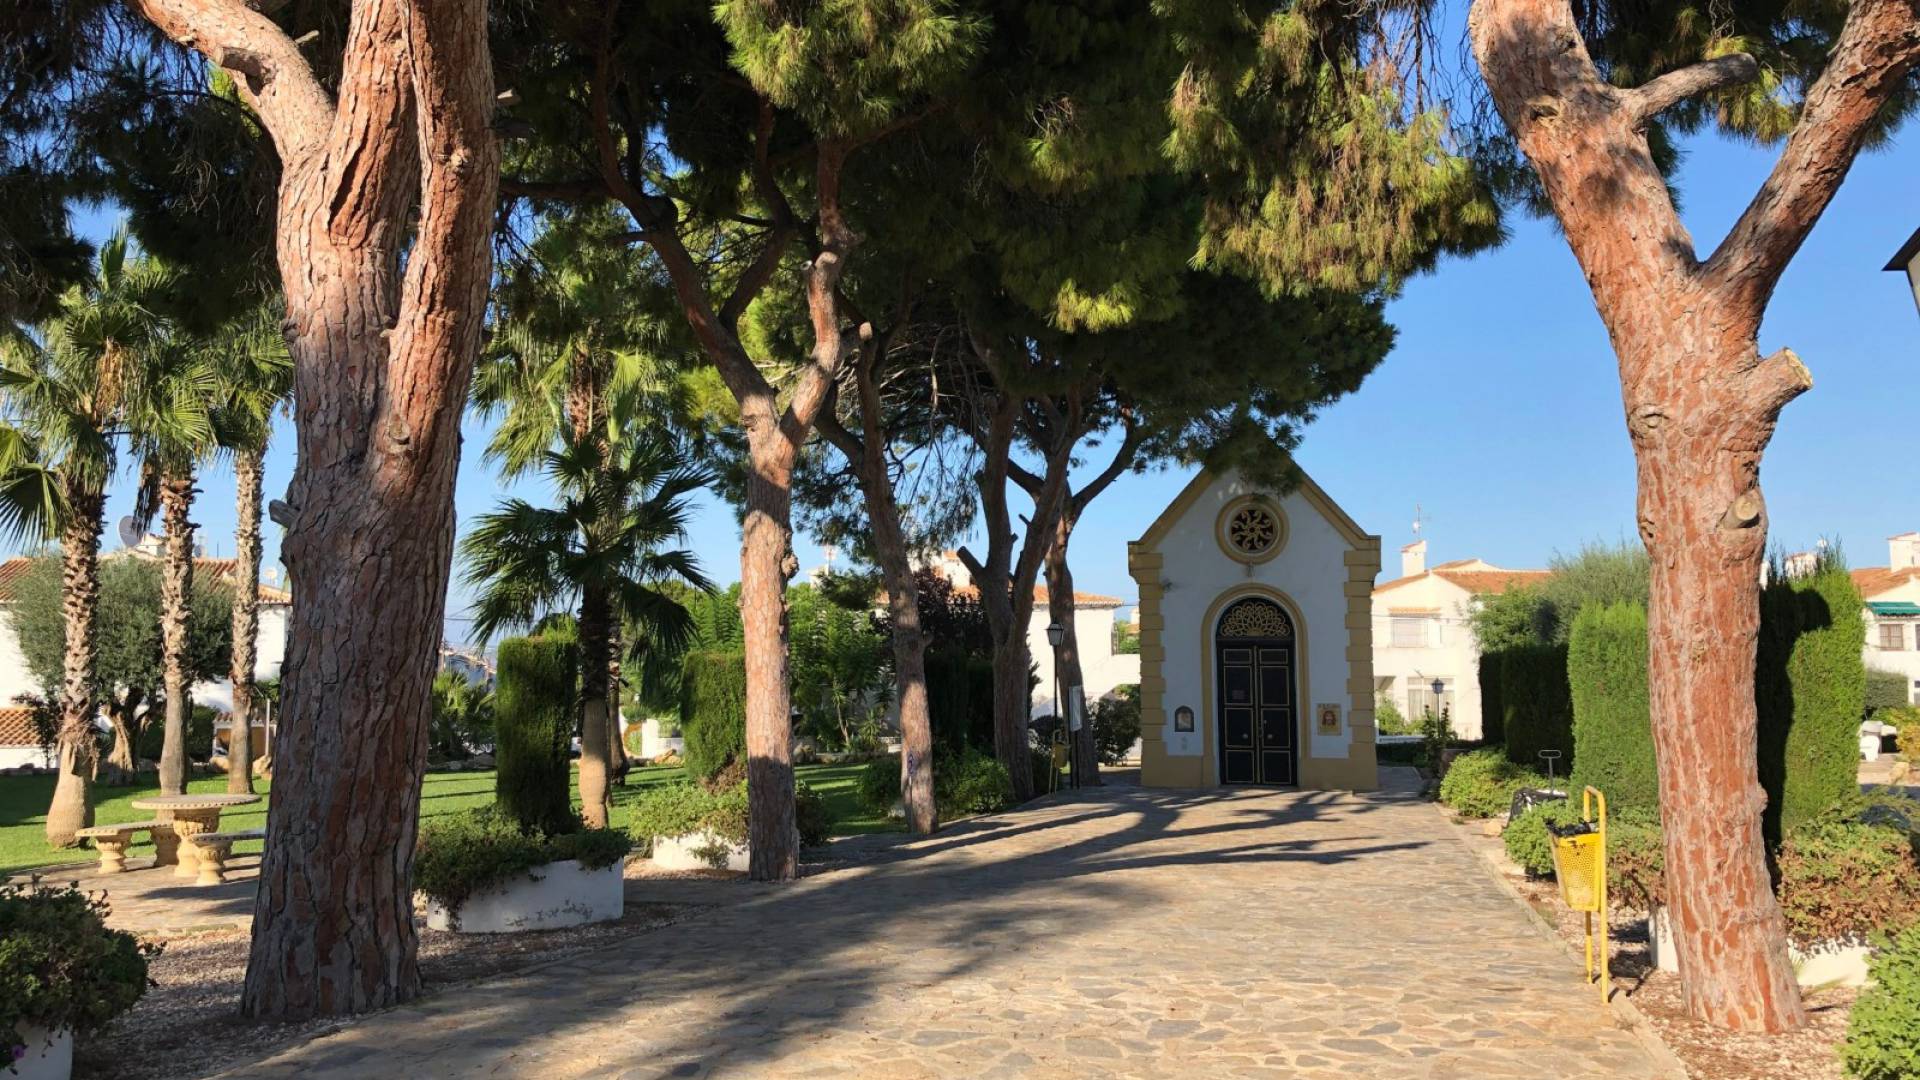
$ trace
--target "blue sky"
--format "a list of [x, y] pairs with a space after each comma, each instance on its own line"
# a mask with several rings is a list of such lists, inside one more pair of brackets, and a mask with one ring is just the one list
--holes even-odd
[[[1588, 540], [1611, 541], [1633, 536], [1634, 476], [1613, 356], [1577, 264], [1551, 223], [1516, 217], [1509, 244], [1412, 282], [1388, 310], [1400, 333], [1395, 351], [1358, 392], [1329, 408], [1307, 430], [1298, 457], [1305, 469], [1368, 530], [1381, 534], [1389, 577], [1398, 571], [1394, 552], [1410, 539], [1416, 504], [1424, 510], [1431, 561], [1477, 556], [1507, 567], [1539, 566]], [[1880, 269], [1920, 220], [1912, 195], [1920, 170], [1919, 131], [1910, 123], [1891, 147], [1862, 158], [1781, 283], [1762, 331], [1762, 351], [1791, 346], [1815, 374], [1815, 388], [1787, 408], [1762, 470], [1776, 543], [1797, 550], [1824, 536], [1842, 540], [1855, 566], [1886, 564], [1885, 536], [1920, 527], [1920, 478], [1909, 412], [1920, 399], [1920, 318], [1903, 277]], [[1138, 592], [1125, 571], [1125, 548], [1191, 475], [1175, 471], [1123, 478], [1091, 508], [1073, 543], [1076, 585], [1133, 600]], [[1704, 256], [1723, 236], [1772, 165], [1773, 151], [1708, 136], [1692, 140], [1681, 177], [1685, 220]], [[738, 580], [737, 526], [731, 508], [711, 501], [699, 514], [688, 540], [716, 581]], [[456, 499], [462, 524], [493, 506], [505, 489], [479, 458], [486, 427], [470, 418]], [[210, 553], [232, 554], [232, 475], [217, 465], [206, 476], [196, 519]], [[293, 468], [293, 434], [287, 430], [269, 457], [266, 487], [270, 496], [285, 490]], [[465, 598], [457, 587], [449, 605], [448, 637], [463, 639]], [[130, 509], [132, 492], [122, 483], [109, 506], [109, 547], [113, 521]], [[821, 552], [801, 537], [801, 565], [818, 565]], [[111, 217], [95, 212], [84, 221], [90, 232], [111, 228]], [[267, 527], [268, 559], [277, 557], [278, 529]]]

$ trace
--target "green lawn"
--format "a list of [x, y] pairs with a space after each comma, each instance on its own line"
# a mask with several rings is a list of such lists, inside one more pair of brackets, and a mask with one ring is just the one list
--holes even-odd
[[[91, 849], [54, 849], [44, 842], [44, 815], [53, 791], [53, 776], [0, 776], [0, 874], [93, 858]], [[858, 805], [855, 794], [860, 765], [816, 765], [796, 767], [796, 776], [822, 795], [836, 818], [835, 834], [869, 833], [895, 830], [899, 825], [866, 813]], [[421, 815], [424, 820], [492, 802], [495, 774], [488, 772], [429, 773], [423, 784]], [[136, 787], [92, 789], [97, 824], [147, 820], [152, 814], [131, 808], [130, 800], [158, 792], [156, 781]], [[628, 803], [647, 786], [684, 778], [684, 770], [677, 767], [644, 767], [633, 770], [625, 787], [614, 788], [613, 825], [625, 827]], [[245, 829], [265, 826], [266, 802], [224, 813], [221, 822], [223, 829]], [[225, 792], [224, 776], [190, 781], [189, 790], [196, 792]], [[150, 844], [129, 848], [130, 857], [150, 857]], [[236, 854], [258, 852], [259, 843], [236, 845]], [[255, 784], [260, 794], [267, 795], [269, 785], [262, 781]]]

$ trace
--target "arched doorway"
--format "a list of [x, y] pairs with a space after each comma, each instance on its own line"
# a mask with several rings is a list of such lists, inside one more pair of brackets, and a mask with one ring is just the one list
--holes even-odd
[[1216, 683], [1219, 690], [1217, 725], [1220, 781], [1225, 784], [1297, 785], [1299, 756], [1295, 669], [1297, 652], [1295, 628], [1287, 613], [1274, 601], [1258, 596], [1237, 600], [1224, 610], [1215, 629]]

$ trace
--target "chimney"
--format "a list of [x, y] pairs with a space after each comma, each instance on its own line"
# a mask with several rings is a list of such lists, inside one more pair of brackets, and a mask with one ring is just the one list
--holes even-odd
[[1920, 565], [1920, 532], [1910, 532], [1889, 538], [1890, 569], [1895, 571], [1914, 568]]
[[1424, 573], [1426, 569], [1426, 556], [1427, 542], [1423, 539], [1403, 547], [1401, 551], [1402, 567], [1401, 576], [1406, 577], [1416, 576]]

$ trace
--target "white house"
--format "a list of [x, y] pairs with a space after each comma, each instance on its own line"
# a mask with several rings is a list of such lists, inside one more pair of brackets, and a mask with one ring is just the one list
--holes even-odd
[[[1476, 595], [1503, 593], [1514, 586], [1536, 583], [1549, 576], [1549, 571], [1504, 569], [1479, 559], [1461, 559], [1426, 568], [1426, 540], [1420, 540], [1401, 549], [1401, 576], [1372, 589], [1373, 674], [1376, 695], [1390, 699], [1406, 718], [1417, 721], [1428, 708], [1448, 710], [1454, 731], [1463, 738], [1480, 738], [1479, 648], [1469, 624]], [[1436, 701], [1434, 683], [1442, 685]]]
[[[1114, 630], [1117, 611], [1125, 605], [1120, 598], [1076, 591], [1074, 599], [1074, 629], [1082, 673], [1083, 695], [1089, 705], [1114, 693], [1121, 686], [1140, 683], [1141, 673], [1140, 655], [1114, 653]], [[1046, 632], [1051, 622], [1050, 595], [1045, 585], [1034, 586], [1035, 601], [1028, 628], [1028, 649], [1040, 681], [1033, 692], [1032, 716], [1061, 715], [1056, 698], [1053, 649]], [[968, 571], [954, 552], [943, 552], [929, 564], [929, 568], [953, 584], [958, 594], [978, 596]]]
[[1903, 674], [1907, 680], [1909, 701], [1920, 701], [1920, 532], [1909, 532], [1889, 538], [1889, 566], [1854, 569], [1851, 575], [1864, 600], [1867, 631], [1863, 652], [1866, 667]]
[[[0, 562], [0, 769], [28, 765], [43, 767], [49, 763], [26, 718], [26, 711], [12, 706], [18, 695], [39, 695], [44, 689], [34, 680], [21, 649], [11, 618], [12, 588], [34, 564], [32, 558], [16, 557]], [[283, 661], [291, 595], [282, 589], [262, 583], [256, 670], [257, 679], [277, 678]], [[231, 682], [223, 679], [194, 685], [193, 702], [224, 712], [231, 710]], [[237, 559], [195, 559], [195, 576], [205, 580], [219, 580], [231, 584]], [[120, 558], [157, 559], [154, 537], [139, 547], [122, 549], [102, 556], [103, 561]]]
[[1368, 791], [1376, 786], [1372, 649], [1367, 600], [1380, 565], [1379, 538], [1364, 531], [1308, 477], [1286, 496], [1274, 496], [1231, 472], [1202, 471], [1129, 548], [1129, 569], [1140, 589], [1142, 783], [1152, 787], [1204, 787], [1219, 784], [1257, 784]]

